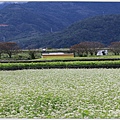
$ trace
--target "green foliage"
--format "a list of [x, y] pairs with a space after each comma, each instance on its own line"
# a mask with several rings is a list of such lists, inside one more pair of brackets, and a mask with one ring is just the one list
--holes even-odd
[[[51, 42], [51, 45], [53, 45], [55, 46], [56, 43], [57, 47], [59, 47], [63, 46], [66, 47], [72, 45], [77, 44], [84, 41], [92, 41], [104, 43], [105, 45], [109, 45], [111, 42], [115, 41], [119, 41], [120, 31], [119, 27], [120, 29], [119, 23], [120, 19], [120, 15], [107, 15], [105, 16], [99, 16], [91, 18], [86, 19], [78, 22], [72, 25], [62, 32], [60, 33], [55, 34], [54, 36], [59, 36], [59, 38], [55, 43]], [[54, 42], [54, 38], [53, 36], [53, 40]], [[59, 43], [57, 46], [57, 42]]]
[[[104, 14], [112, 14], [119, 13], [119, 3], [97, 3], [69, 2], [29, 2], [25, 4], [10, 4], [5, 7], [2, 9], [0, 9], [0, 14], [1, 16], [0, 23], [8, 25], [9, 26], [4, 27], [0, 27], [0, 41], [13, 41], [17, 43], [22, 47], [20, 48], [33, 48], [48, 47], [52, 48], [55, 47], [60, 48], [69, 47], [82, 41], [98, 41], [106, 44], [107, 46], [110, 42], [117, 41], [118, 41], [120, 37], [119, 25], [120, 17], [119, 15], [103, 15], [103, 11], [108, 11]], [[92, 16], [96, 16], [97, 14], [98, 17], [87, 19], [86, 20], [83, 18], [88, 18]], [[79, 20], [83, 20], [81, 21], [76, 23], [72, 25], [71, 25], [73, 23]], [[64, 31], [59, 32], [57, 32], [61, 30], [63, 30]], [[98, 15], [102, 15], [103, 16], [98, 16]], [[62, 29], [66, 28], [65, 30]], [[68, 27], [70, 25], [72, 26]], [[95, 6], [97, 7], [92, 7]]]
[[[104, 16], [99, 16], [91, 18], [86, 19], [75, 23], [66, 29], [60, 32], [45, 34], [39, 35], [41, 34], [37, 34], [37, 38], [36, 36], [30, 36], [23, 38], [18, 39], [22, 42], [19, 44], [22, 45], [21, 43], [25, 43], [25, 47], [29, 46], [31, 44], [33, 48], [47, 47], [54, 48], [68, 48], [72, 46], [73, 45], [77, 44], [81, 42], [88, 41], [100, 42], [106, 45], [107, 46], [109, 46], [111, 42], [119, 41], [120, 35], [119, 27], [120, 15], [108, 15]], [[13, 41], [17, 41], [17, 37], [16, 39]], [[30, 41], [30, 44], [27, 43]]]
[[[8, 55], [6, 55], [8, 54], [3, 52], [1, 55], [0, 61], [1, 60], [14, 60], [12, 61], [19, 60], [25, 60], [36, 59], [34, 58], [38, 59], [39, 58], [40, 60], [41, 56], [41, 51], [37, 50], [39, 51], [35, 50], [24, 50], [26, 51], [22, 50], [18, 50], [20, 51], [16, 51], [13, 55], [12, 53], [12, 57], [10, 59]], [[33, 56], [32, 57], [32, 55], [33, 55]]]
[[40, 62], [36, 63], [0, 63], [0, 70], [10, 70], [25, 69], [44, 69], [48, 68], [46, 69], [53, 68], [120, 68], [120, 60], [116, 60], [118, 61], [75, 61], [71, 62], [73, 61], [69, 62], [44, 62], [38, 63]]

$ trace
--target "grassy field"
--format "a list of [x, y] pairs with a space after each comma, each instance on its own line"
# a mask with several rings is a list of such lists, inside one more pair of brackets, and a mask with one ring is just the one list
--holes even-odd
[[44, 69], [36, 70], [28, 70], [6, 71], [0, 71], [0, 118], [102, 118], [120, 118], [120, 69]]

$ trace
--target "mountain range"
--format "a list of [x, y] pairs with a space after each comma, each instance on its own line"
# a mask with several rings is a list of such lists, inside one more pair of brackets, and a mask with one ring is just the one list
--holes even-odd
[[[110, 43], [111, 41], [115, 41], [119, 39], [119, 29], [119, 25], [120, 3], [118, 2], [29, 2], [25, 3], [21, 3], [23, 4], [16, 3], [0, 4], [0, 41], [13, 41], [17, 42], [20, 46], [22, 48], [30, 48], [51, 47], [69, 47], [74, 44], [78, 43], [78, 42], [87, 40], [89, 41], [94, 40], [100, 41], [106, 44], [106, 45]], [[111, 30], [113, 32], [108, 32], [111, 28], [115, 27], [115, 31]], [[100, 27], [94, 27], [96, 26], [102, 26]], [[114, 22], [118, 22], [117, 24]], [[118, 31], [117, 33], [115, 32]]]

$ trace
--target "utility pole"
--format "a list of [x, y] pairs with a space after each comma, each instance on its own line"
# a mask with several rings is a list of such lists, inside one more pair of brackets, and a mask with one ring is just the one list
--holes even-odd
[[51, 34], [53, 32], [51, 27]]
[[3, 35], [3, 40], [5, 43], [5, 39], [6, 39]]
[[103, 10], [103, 17], [105, 15]]

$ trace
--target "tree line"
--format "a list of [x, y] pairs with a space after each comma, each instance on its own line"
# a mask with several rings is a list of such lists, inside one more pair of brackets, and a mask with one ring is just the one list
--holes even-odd
[[[22, 51], [16, 42], [0, 42], [0, 60], [2, 56], [2, 54], [7, 54], [9, 58], [12, 58], [12, 55], [19, 53]], [[28, 55], [31, 57], [28, 59], [35, 59], [35, 56], [36, 50], [30, 50], [29, 48], [28, 53]], [[19, 58], [20, 60], [22, 56], [19, 56]]]
[[[105, 45], [104, 44], [99, 42], [95, 42], [85, 41], [86, 42], [81, 42], [78, 44], [74, 44], [76, 45], [71, 46], [70, 50], [73, 51], [73, 52], [78, 54], [78, 56], [87, 56], [88, 54], [92, 55], [90, 56], [97, 55], [97, 52], [102, 49], [104, 49]], [[106, 48], [108, 49], [116, 55], [119, 55], [120, 53], [120, 41], [116, 42], [111, 42], [109, 46]]]
[[[96, 55], [98, 54], [96, 53], [100, 50], [104, 49], [105, 47], [106, 46], [102, 43], [100, 42], [84, 41], [86, 42], [81, 42], [78, 44], [76, 44], [70, 47], [70, 51], [75, 52], [73, 53], [77, 53], [78, 56], [88, 56], [90, 54], [91, 56]], [[4, 53], [8, 54], [9, 58], [11, 58], [13, 54], [18, 53], [20, 50], [19, 45], [18, 47], [17, 43], [13, 42], [0, 42], [0, 60], [3, 53]], [[112, 53], [113, 51], [114, 55], [120, 55], [120, 41], [116, 41], [118, 42], [111, 42], [111, 44], [106, 48], [109, 49]], [[29, 54], [31, 59], [35, 59], [35, 52], [37, 51], [33, 50], [28, 50], [28, 54]]]

